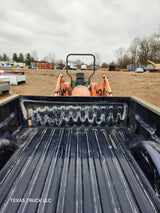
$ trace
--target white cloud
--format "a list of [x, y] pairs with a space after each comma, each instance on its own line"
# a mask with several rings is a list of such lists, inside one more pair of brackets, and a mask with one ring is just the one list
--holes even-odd
[[73, 0], [61, 0], [57, 1], [49, 0], [16, 0], [12, 1], [6, 0], [1, 2], [0, 25], [0, 54], [5, 52], [10, 55], [14, 52], [20, 52], [27, 53], [36, 50], [40, 59], [49, 53], [55, 53], [57, 59], [60, 58], [64, 59], [67, 54], [71, 52], [84, 52], [95, 53], [99, 55], [102, 63], [104, 61], [108, 62], [115, 60], [114, 55], [115, 51], [122, 46], [127, 48], [135, 37], [141, 37], [149, 34], [155, 31], [159, 24], [160, 17], [159, 8], [160, 4], [159, 0], [152, 0], [152, 4], [149, 0], [137, 0], [133, 1], [125, 0]]

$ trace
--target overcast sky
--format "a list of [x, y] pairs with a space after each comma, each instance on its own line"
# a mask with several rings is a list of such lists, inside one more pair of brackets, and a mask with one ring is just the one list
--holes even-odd
[[65, 60], [66, 55], [71, 52], [78, 53], [93, 53], [97, 55], [100, 62], [110, 62], [115, 59], [115, 51], [121, 47], [128, 48], [132, 40], [136, 37], [142, 37], [150, 34], [157, 30], [160, 23], [160, 0], [107, 0], [11, 0], [3, 0], [0, 4], [0, 54], [7, 53], [10, 57], [14, 52], [26, 54], [28, 52], [36, 51], [39, 59], [43, 58], [50, 53], [55, 54], [56, 58]]

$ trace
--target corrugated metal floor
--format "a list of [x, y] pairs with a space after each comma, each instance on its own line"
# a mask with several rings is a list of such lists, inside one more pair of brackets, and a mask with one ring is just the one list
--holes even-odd
[[126, 129], [122, 128], [113, 129], [113, 128], [104, 129], [82, 128], [37, 128], [23, 129], [19, 134], [19, 141], [26, 141], [18, 155], [12, 166], [2, 181], [0, 188], [0, 212], [30, 212], [85, 212], [89, 213], [96, 212], [123, 212], [127, 213], [132, 212], [155, 212], [154, 208], [138, 179], [134, 174], [133, 170], [126, 156], [124, 149], [120, 146], [120, 142], [124, 141], [129, 134]]

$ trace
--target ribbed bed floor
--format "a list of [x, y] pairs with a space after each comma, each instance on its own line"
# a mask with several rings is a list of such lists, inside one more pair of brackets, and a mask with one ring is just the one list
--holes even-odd
[[3, 179], [0, 188], [0, 212], [12, 213], [23, 212], [70, 212], [68, 213], [81, 212], [91, 213], [94, 212], [123, 212], [127, 213], [132, 212], [154, 212], [154, 208], [151, 203], [137, 177], [134, 173], [130, 163], [126, 156], [125, 151], [120, 144], [129, 136], [127, 129], [121, 128], [96, 129], [90, 128], [45, 128], [34, 128], [22, 129], [18, 135], [18, 140], [25, 143], [14, 159], [12, 166]]

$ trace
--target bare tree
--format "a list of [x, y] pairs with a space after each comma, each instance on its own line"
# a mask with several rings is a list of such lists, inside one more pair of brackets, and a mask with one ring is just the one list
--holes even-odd
[[140, 37], [139, 39], [138, 37], [134, 39], [131, 44], [129, 49], [131, 56], [131, 64], [134, 64], [138, 62], [138, 46], [140, 41]]
[[57, 64], [64, 64], [64, 61], [61, 59], [60, 58], [57, 62]]
[[109, 67], [107, 63], [103, 62], [101, 65], [101, 68], [108, 68]]
[[48, 53], [46, 57], [47, 61], [51, 63], [55, 63], [56, 62], [56, 58], [55, 53]]
[[38, 59], [38, 55], [36, 51], [34, 49], [31, 53], [32, 58], [37, 61]]
[[149, 59], [154, 61], [155, 62], [159, 62], [160, 58], [159, 60], [160, 52], [160, 32], [159, 34], [155, 33], [153, 35], [149, 37], [149, 48], [150, 46], [149, 51]]
[[147, 60], [149, 59], [149, 52], [150, 48], [149, 45], [149, 41], [147, 37], [143, 37], [145, 38], [140, 39], [138, 51], [138, 55], [139, 63], [143, 64], [147, 64]]
[[98, 53], [93, 54], [95, 55], [96, 59], [96, 66], [99, 67], [100, 65], [100, 54]]
[[81, 60], [77, 59], [75, 62], [75, 63], [77, 66], [79, 70], [81, 68], [81, 64], [82, 64]]
[[115, 55], [117, 59], [117, 65], [122, 68], [123, 66], [123, 60], [126, 50], [125, 48], [121, 47], [117, 50], [116, 49]]
[[156, 63], [159, 63], [160, 61], [160, 57], [159, 59], [160, 53], [160, 25], [158, 29], [156, 32], [149, 36], [148, 37], [146, 36], [142, 38], [135, 38], [132, 42], [128, 50], [126, 52], [125, 48], [122, 47], [118, 49], [115, 53], [115, 55], [117, 59], [117, 66], [124, 68], [128, 65], [131, 64], [135, 64], [140, 63], [144, 65], [146, 65], [148, 59], [152, 60]]
[[109, 63], [109, 66], [116, 66], [116, 62], [112, 61], [113, 62]]
[[117, 66], [120, 68], [126, 68], [128, 64], [130, 64], [132, 60], [130, 54], [130, 50], [126, 50], [126, 49], [122, 47], [118, 49], [115, 53], [115, 55], [117, 59]]

